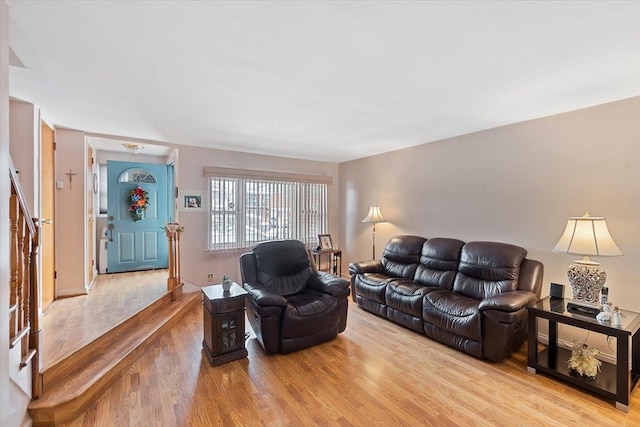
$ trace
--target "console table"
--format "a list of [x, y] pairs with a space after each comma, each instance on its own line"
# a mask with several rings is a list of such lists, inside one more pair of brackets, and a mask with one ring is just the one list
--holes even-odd
[[328, 249], [326, 250], [313, 250], [312, 253], [317, 266], [318, 270], [324, 271], [321, 267], [322, 255], [328, 255], [327, 267], [327, 271], [332, 273], [332, 274], [341, 276], [342, 272], [341, 250], [337, 249]]
[[245, 301], [247, 293], [241, 286], [234, 282], [228, 292], [224, 291], [222, 285], [214, 285], [202, 288], [202, 297], [204, 308], [204, 332], [203, 349], [211, 364], [215, 366], [248, 356], [245, 346]]
[[[621, 310], [622, 324], [618, 327], [609, 322], [600, 322], [594, 318], [570, 313], [566, 309], [566, 300], [545, 297], [532, 306], [528, 306], [528, 371], [532, 373], [542, 372], [616, 401], [616, 409], [628, 412], [630, 395], [637, 384], [640, 377], [640, 313]], [[615, 337], [617, 361], [615, 365], [602, 361], [601, 370], [594, 379], [585, 378], [569, 370], [567, 362], [572, 351], [558, 347], [558, 323], [570, 325], [581, 329]], [[538, 319], [547, 319], [549, 324], [549, 342], [545, 349], [538, 351]], [[630, 340], [631, 342], [631, 366], [628, 358]]]

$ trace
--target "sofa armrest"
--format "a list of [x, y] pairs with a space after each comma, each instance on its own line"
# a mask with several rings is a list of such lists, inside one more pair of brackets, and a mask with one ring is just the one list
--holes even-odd
[[479, 307], [480, 311], [489, 310], [497, 310], [509, 312], [514, 312], [534, 303], [538, 300], [537, 296], [533, 292], [525, 291], [520, 291], [516, 291], [508, 292], [484, 299], [480, 302]]
[[326, 273], [326, 272], [319, 271], [311, 277], [307, 284], [310, 289], [325, 293], [337, 298], [345, 298], [350, 294], [349, 282], [346, 280], [337, 276]]
[[354, 262], [350, 263], [349, 268], [349, 272], [351, 276], [364, 273], [384, 273], [384, 268], [380, 260], [372, 260], [370, 261]]
[[264, 288], [261, 284], [253, 282], [254, 283], [244, 283], [243, 287], [248, 293], [250, 298], [252, 298], [257, 305], [266, 307], [269, 306], [277, 306], [281, 307], [286, 308], [288, 304], [286, 299], [282, 296], [268, 290]]

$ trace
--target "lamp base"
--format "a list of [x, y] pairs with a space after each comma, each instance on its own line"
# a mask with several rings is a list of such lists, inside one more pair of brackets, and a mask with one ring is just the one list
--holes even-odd
[[583, 260], [577, 260], [569, 266], [567, 273], [569, 282], [572, 288], [574, 300], [594, 304], [598, 304], [600, 291], [604, 285], [606, 280], [606, 271], [597, 263], [587, 259]]
[[601, 307], [599, 304], [595, 304], [579, 300], [572, 299], [567, 302], [567, 310], [569, 313], [581, 315], [595, 318], [601, 311]]

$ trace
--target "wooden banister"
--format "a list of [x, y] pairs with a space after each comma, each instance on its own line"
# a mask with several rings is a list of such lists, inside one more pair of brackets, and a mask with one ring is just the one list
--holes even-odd
[[38, 289], [37, 250], [39, 242], [37, 219], [32, 218], [18, 179], [17, 173], [10, 157], [9, 159], [9, 175], [11, 183], [11, 193], [9, 203], [10, 237], [10, 276], [9, 327], [10, 349], [20, 345], [21, 357], [20, 369], [25, 368], [30, 362], [32, 367], [32, 398], [36, 399], [42, 394], [42, 378], [41, 336], [38, 305], [39, 294]]
[[[10, 157], [9, 160], [9, 170], [12, 186], [12, 193], [18, 194], [18, 200], [20, 208], [23, 212], [28, 213], [29, 211], [26, 201], [19, 182], [18, 175], [16, 170]], [[27, 222], [27, 226], [29, 229], [29, 234], [33, 236], [36, 234], [36, 223], [32, 222]]]

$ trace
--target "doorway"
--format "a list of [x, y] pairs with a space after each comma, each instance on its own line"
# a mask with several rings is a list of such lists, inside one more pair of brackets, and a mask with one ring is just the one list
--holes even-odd
[[107, 253], [108, 263], [107, 272], [112, 273], [164, 268], [168, 268], [168, 246], [163, 224], [171, 220], [168, 206], [168, 185], [169, 165], [119, 161], [108, 160], [107, 165], [107, 228], [108, 238]]
[[55, 297], [55, 229], [54, 225], [55, 207], [55, 181], [54, 130], [41, 120], [40, 154], [41, 152], [41, 183], [40, 187], [42, 204], [41, 209], [40, 233], [41, 275], [42, 308], [43, 312], [51, 303]]

